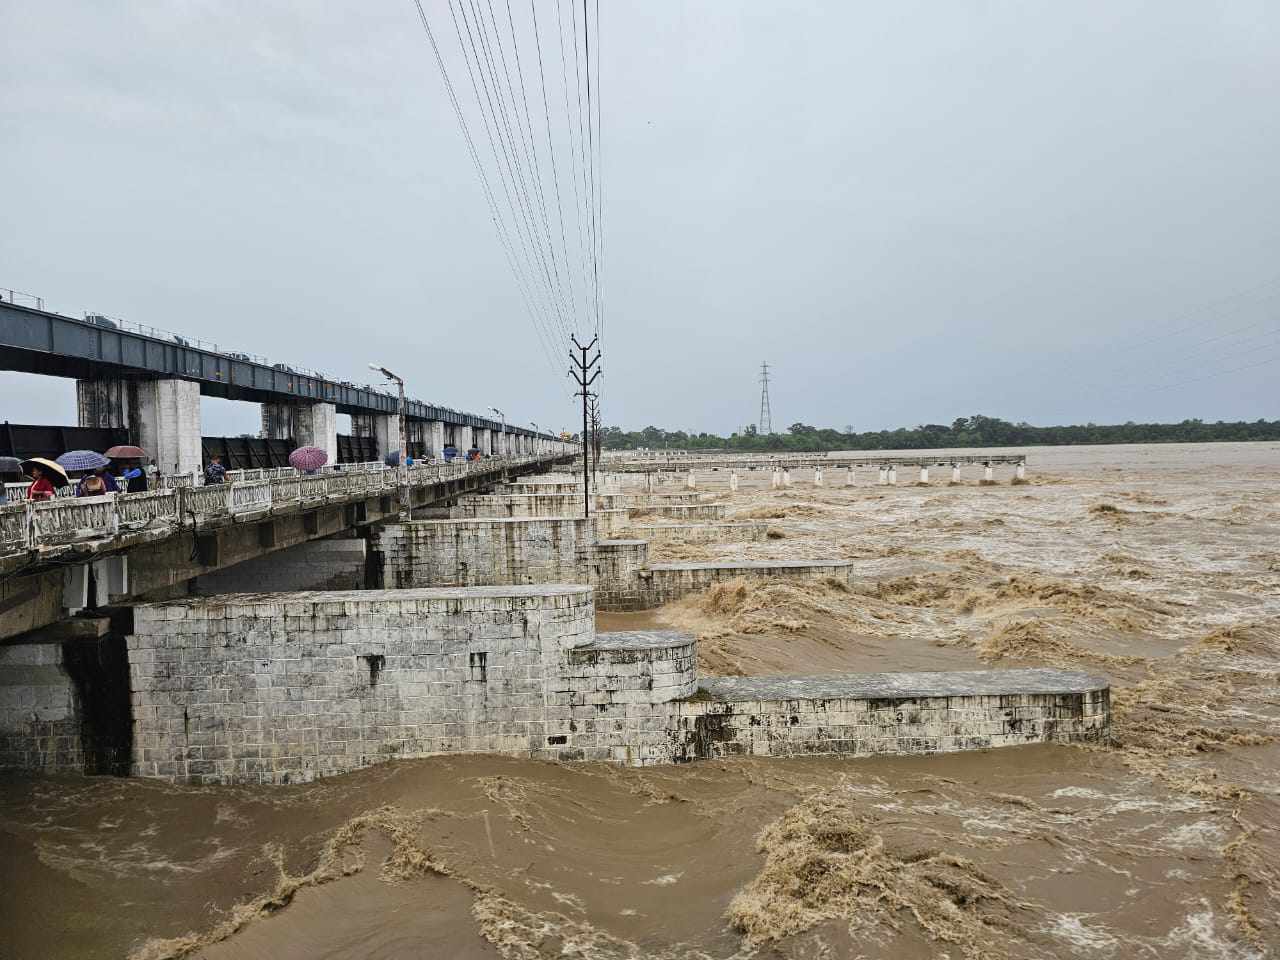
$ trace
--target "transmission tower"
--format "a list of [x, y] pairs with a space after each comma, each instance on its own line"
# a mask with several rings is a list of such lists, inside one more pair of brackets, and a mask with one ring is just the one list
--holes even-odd
[[760, 379], [761, 387], [761, 395], [758, 433], [764, 435], [772, 434], [771, 412], [768, 385], [769, 381], [769, 367], [767, 362], [762, 362]]

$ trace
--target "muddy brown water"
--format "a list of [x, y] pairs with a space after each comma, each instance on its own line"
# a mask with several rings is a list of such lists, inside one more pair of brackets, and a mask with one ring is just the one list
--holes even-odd
[[1280, 949], [1280, 520], [1280, 444], [1031, 449], [1030, 484], [901, 486], [813, 487], [801, 473], [792, 489], [772, 492], [750, 476], [729, 512], [770, 512], [775, 538], [751, 543], [673, 545], [672, 551], [747, 559], [843, 556], [857, 561], [855, 585], [732, 582], [650, 614], [601, 616], [602, 629], [677, 627], [698, 632], [704, 671], [747, 674], [1059, 664], [1112, 676], [1115, 744], [1104, 748], [1028, 747], [940, 757], [729, 761], [639, 770], [479, 756], [400, 762], [301, 787], [191, 788], [118, 778], [0, 778], [0, 957], [392, 958], [805, 958], [1062, 957], [1263, 958]]

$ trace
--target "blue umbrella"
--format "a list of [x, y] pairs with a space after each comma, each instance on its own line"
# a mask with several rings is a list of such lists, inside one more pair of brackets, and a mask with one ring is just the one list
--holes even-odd
[[110, 462], [108, 458], [97, 452], [86, 450], [77, 450], [64, 453], [56, 458], [56, 463], [67, 471], [92, 471], [108, 466]]

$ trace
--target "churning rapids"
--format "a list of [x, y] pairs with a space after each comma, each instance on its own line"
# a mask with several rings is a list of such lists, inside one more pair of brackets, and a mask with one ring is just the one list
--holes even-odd
[[124, 779], [5, 777], [0, 782], [0, 956], [20, 958], [308, 958], [806, 958], [1265, 958], [1280, 951], [1280, 444], [1031, 449], [1027, 485], [910, 485], [813, 488], [805, 473], [790, 490], [765, 490], [759, 473], [729, 502], [730, 514], [767, 521], [769, 539], [746, 544], [654, 544], [654, 559], [845, 557], [857, 561], [859, 584], [728, 583], [642, 618], [600, 618], [604, 629], [645, 618], [698, 633], [704, 672], [741, 674], [1063, 665], [1105, 673], [1113, 679], [1113, 745], [1097, 748], [1035, 746], [940, 757], [728, 761], [639, 770], [485, 757], [451, 757], [401, 762], [301, 787], [191, 788]]

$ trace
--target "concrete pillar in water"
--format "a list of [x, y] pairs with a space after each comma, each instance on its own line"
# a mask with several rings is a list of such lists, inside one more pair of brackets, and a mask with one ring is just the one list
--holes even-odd
[[887, 485], [888, 481], [888, 472], [886, 466], [880, 466], [878, 473], [878, 485]]
[[690, 469], [687, 475], [686, 485], [690, 489], [696, 488], [696, 479], [694, 471]]
[[896, 465], [890, 465], [888, 469], [888, 485], [896, 485]]
[[852, 465], [847, 469], [846, 482], [846, 486], [855, 486], [855, 469]]
[[994, 483], [993, 472], [993, 466], [989, 463], [985, 464], [983, 483]]
[[739, 478], [736, 472], [731, 472], [730, 479], [730, 487], [731, 491], [736, 493], [739, 488]]
[[788, 488], [792, 486], [792, 479], [790, 471], [787, 469], [783, 470], [782, 478], [783, 486]]
[[127, 428], [130, 432], [131, 442], [144, 448], [163, 474], [199, 473], [202, 467], [199, 383], [177, 379], [129, 381], [113, 379], [77, 380], [77, 401], [79, 425], [89, 427]]
[[921, 465], [920, 467], [919, 482], [923, 484], [929, 483], [929, 469], [927, 465]]
[[772, 473], [771, 482], [771, 488], [776, 489], [782, 486], [782, 471], [775, 468]]
[[961, 482], [961, 472], [959, 464], [952, 464], [951, 483], [958, 484]]
[[824, 486], [823, 470], [820, 466], [815, 469], [814, 480], [814, 486]]
[[1015, 478], [1020, 481], [1024, 481], [1026, 478], [1026, 468], [1025, 461], [1020, 461], [1016, 466]]

